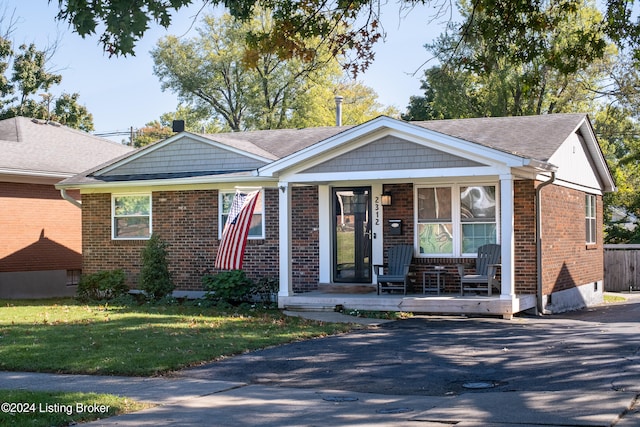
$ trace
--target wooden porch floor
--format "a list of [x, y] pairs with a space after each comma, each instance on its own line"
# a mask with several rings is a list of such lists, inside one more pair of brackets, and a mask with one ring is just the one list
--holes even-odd
[[322, 290], [278, 297], [278, 304], [280, 308], [289, 310], [334, 311], [338, 305], [347, 310], [374, 311], [399, 311], [426, 314], [459, 314], [500, 316], [506, 319], [511, 319], [514, 314], [531, 309], [536, 307], [536, 295], [526, 295], [505, 296], [497, 295], [488, 296], [476, 295], [468, 295], [462, 296], [458, 293], [424, 294], [418, 294], [384, 293], [378, 296], [375, 292], [365, 293], [351, 293]]

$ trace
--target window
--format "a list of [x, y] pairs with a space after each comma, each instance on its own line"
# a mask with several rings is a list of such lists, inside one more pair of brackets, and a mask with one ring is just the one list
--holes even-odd
[[420, 254], [427, 256], [461, 256], [465, 254], [475, 254], [479, 246], [489, 243], [497, 243], [498, 234], [496, 185], [488, 185], [462, 186], [452, 185], [447, 186], [421, 187], [417, 188], [417, 205], [416, 209], [417, 221], [417, 238]]
[[477, 248], [485, 244], [496, 243], [496, 207], [495, 186], [471, 186], [460, 188], [460, 202], [462, 253], [470, 253], [477, 252]]
[[452, 210], [451, 187], [434, 187], [432, 188], [418, 188], [418, 236], [420, 253], [433, 255], [438, 254], [453, 254], [453, 233]]
[[112, 195], [112, 233], [113, 239], [148, 239], [151, 235], [151, 194], [132, 194], [130, 195]]
[[67, 279], [66, 286], [77, 286], [79, 283], [81, 275], [82, 270], [67, 270]]
[[[264, 191], [261, 190], [255, 206], [248, 235], [248, 239], [265, 239], [264, 222], [264, 208], [263, 204], [264, 196]], [[219, 196], [219, 240], [222, 236], [222, 233], [235, 195], [235, 191], [220, 191]]]
[[587, 244], [596, 244], [596, 197], [593, 195], [585, 195], [585, 219], [586, 241]]

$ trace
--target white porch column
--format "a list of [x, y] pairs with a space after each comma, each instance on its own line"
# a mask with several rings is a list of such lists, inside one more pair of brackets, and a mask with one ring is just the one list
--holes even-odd
[[331, 241], [332, 231], [331, 196], [330, 186], [326, 185], [318, 185], [318, 197], [319, 201], [318, 205], [319, 213], [318, 235], [319, 241], [319, 283], [326, 284], [331, 283], [332, 263]]
[[291, 199], [291, 185], [287, 182], [279, 182], [278, 186], [279, 188], [279, 291], [278, 295], [284, 297], [293, 295], [292, 280], [292, 254]]
[[500, 203], [501, 225], [500, 229], [501, 239], [501, 297], [506, 297], [510, 298], [515, 295], [514, 248], [514, 205], [513, 176], [510, 174], [500, 175]]

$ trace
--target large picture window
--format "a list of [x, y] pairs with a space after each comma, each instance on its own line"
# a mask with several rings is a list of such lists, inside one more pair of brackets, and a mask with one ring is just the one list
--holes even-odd
[[451, 185], [444, 186], [418, 187], [416, 191], [416, 219], [417, 243], [421, 256], [458, 256], [476, 254], [479, 246], [489, 243], [497, 243], [498, 234], [496, 185]]
[[112, 235], [113, 239], [148, 239], [151, 235], [151, 194], [132, 194], [130, 195], [112, 195]]
[[[264, 206], [263, 202], [264, 198], [264, 190], [261, 190], [255, 206], [248, 235], [248, 239], [265, 239], [264, 219]], [[219, 239], [221, 238], [228, 215], [235, 195], [235, 191], [221, 191], [219, 194]]]

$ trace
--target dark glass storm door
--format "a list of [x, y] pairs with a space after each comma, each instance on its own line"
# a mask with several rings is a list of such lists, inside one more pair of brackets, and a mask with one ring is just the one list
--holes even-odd
[[371, 226], [370, 222], [371, 202], [370, 196], [372, 187], [354, 187], [352, 188], [334, 188], [332, 197], [334, 214], [333, 223], [334, 232], [333, 237], [334, 259], [333, 278], [334, 282], [363, 283], [371, 283]]

